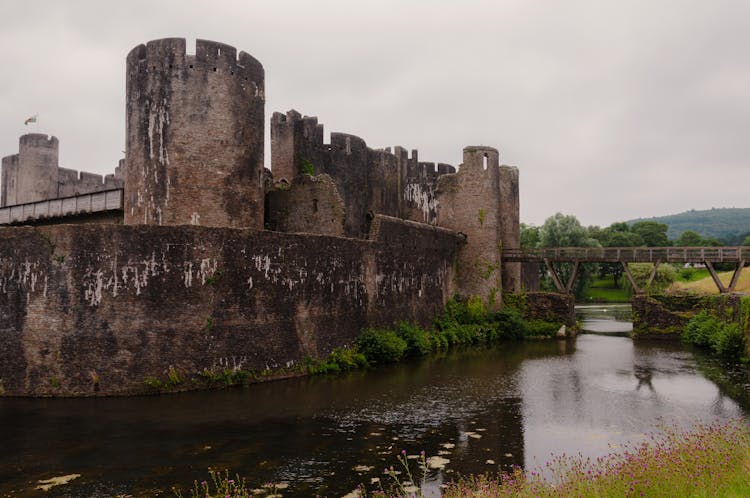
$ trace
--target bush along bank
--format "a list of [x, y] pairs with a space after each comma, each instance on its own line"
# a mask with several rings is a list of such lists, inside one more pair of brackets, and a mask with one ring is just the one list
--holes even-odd
[[325, 359], [317, 361], [308, 358], [306, 362], [307, 372], [311, 374], [335, 374], [364, 367], [397, 362], [407, 358], [423, 356], [459, 346], [484, 345], [535, 338], [552, 338], [564, 323], [538, 319], [525, 320], [517, 309], [507, 304], [501, 311], [488, 311], [480, 298], [476, 297], [465, 299], [454, 297], [446, 305], [445, 311], [435, 319], [432, 328], [426, 329], [412, 323], [400, 322], [390, 329], [370, 328], [364, 330], [351, 347], [334, 349]]
[[748, 345], [747, 338], [750, 315], [750, 296], [730, 295], [701, 296], [685, 295], [641, 296], [633, 299], [634, 338], [679, 338], [684, 342], [731, 360], [746, 360], [748, 356]]
[[703, 310], [690, 319], [681, 335], [681, 339], [685, 342], [710, 351], [715, 354], [731, 360], [748, 361], [746, 338], [747, 318], [742, 322], [728, 322], [718, 318], [707, 311]]

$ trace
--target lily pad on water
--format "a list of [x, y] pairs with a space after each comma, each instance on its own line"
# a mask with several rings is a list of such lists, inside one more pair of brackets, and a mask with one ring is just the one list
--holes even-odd
[[64, 485], [80, 477], [80, 474], [71, 474], [67, 475], [59, 476], [44, 480], [37, 481], [38, 485], [35, 489], [41, 490], [45, 492], [56, 486]]
[[440, 456], [431, 456], [427, 461], [427, 466], [431, 469], [443, 469], [451, 460], [444, 458]]

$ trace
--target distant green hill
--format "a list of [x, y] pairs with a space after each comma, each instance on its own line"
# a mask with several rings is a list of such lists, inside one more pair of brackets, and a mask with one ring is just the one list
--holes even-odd
[[739, 244], [750, 232], [750, 208], [716, 208], [708, 210], [692, 210], [677, 214], [657, 217], [636, 219], [627, 222], [631, 224], [640, 221], [654, 221], [666, 224], [669, 228], [667, 233], [669, 240], [676, 240], [685, 230], [692, 230], [707, 238], [716, 238], [729, 245]]

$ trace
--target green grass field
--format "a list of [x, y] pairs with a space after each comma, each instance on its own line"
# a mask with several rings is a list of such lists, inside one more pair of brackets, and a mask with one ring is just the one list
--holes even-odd
[[624, 288], [623, 276], [619, 282], [619, 287], [615, 287], [612, 276], [601, 279], [595, 279], [592, 284], [584, 292], [583, 298], [585, 302], [628, 302], [630, 299], [630, 294], [628, 290]]
[[[718, 294], [718, 289], [706, 269], [696, 269], [693, 278], [686, 280], [678, 279], [675, 283], [670, 286], [669, 291], [674, 292], [693, 292], [699, 294]], [[740, 276], [736, 289], [737, 292], [742, 292], [746, 293], [750, 292], [750, 268], [744, 268]], [[718, 275], [723, 284], [728, 286], [733, 274], [731, 270], [726, 272], [718, 272]]]

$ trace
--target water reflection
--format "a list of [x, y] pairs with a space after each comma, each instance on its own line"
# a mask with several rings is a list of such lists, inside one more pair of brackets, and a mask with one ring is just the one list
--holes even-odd
[[77, 472], [83, 476], [45, 496], [152, 496], [174, 484], [184, 485], [205, 476], [207, 467], [234, 469], [255, 484], [285, 481], [291, 485], [285, 496], [340, 496], [382, 474], [383, 467], [397, 464], [396, 456], [403, 448], [410, 454], [440, 455], [451, 461], [444, 470], [430, 471], [430, 491], [437, 496], [440, 484], [458, 473], [477, 473], [500, 470], [512, 464], [534, 466], [544, 462], [552, 451], [598, 456], [627, 440], [635, 441], [664, 423], [688, 424], [694, 421], [739, 416], [744, 410], [730, 395], [746, 403], [747, 375], [716, 379], [708, 373], [722, 370], [678, 344], [634, 344], [628, 337], [586, 334], [572, 340], [509, 344], [497, 349], [465, 351], [333, 379], [300, 379], [225, 391], [124, 399], [34, 400], [0, 398], [0, 495], [33, 496], [36, 480]]
[[608, 304], [606, 305], [580, 305], [576, 307], [577, 318], [581, 321], [581, 325], [584, 332], [593, 333], [600, 333], [626, 335], [632, 332], [632, 312], [629, 304]]

